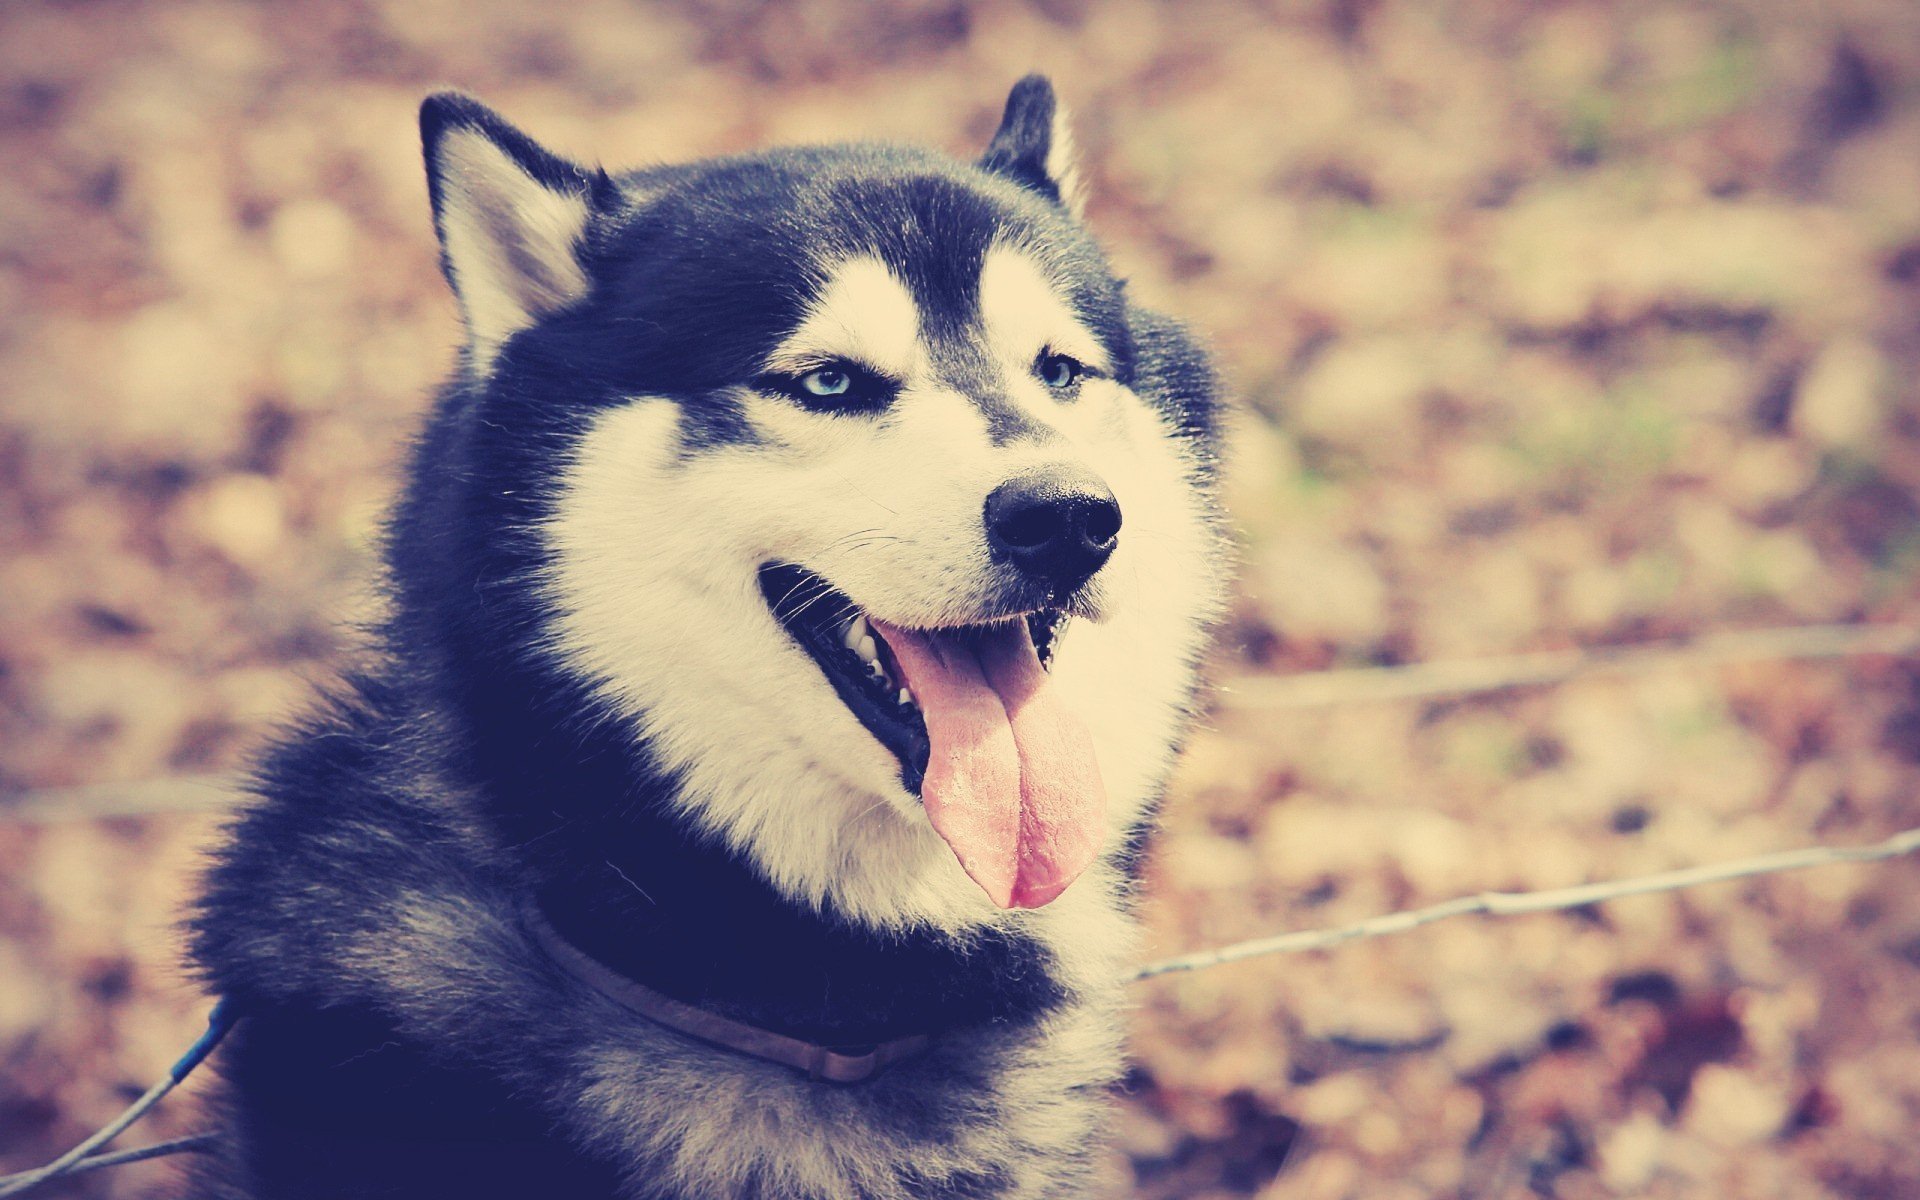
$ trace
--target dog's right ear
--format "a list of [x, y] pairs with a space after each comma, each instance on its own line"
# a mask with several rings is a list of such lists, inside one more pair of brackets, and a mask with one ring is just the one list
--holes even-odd
[[581, 256], [581, 245], [597, 202], [605, 202], [613, 186], [603, 171], [581, 167], [546, 150], [493, 111], [470, 97], [450, 92], [428, 96], [420, 109], [420, 126], [434, 222], [440, 244], [442, 266], [458, 300], [466, 324], [476, 369], [485, 370], [502, 344], [517, 331], [584, 298], [591, 284]]

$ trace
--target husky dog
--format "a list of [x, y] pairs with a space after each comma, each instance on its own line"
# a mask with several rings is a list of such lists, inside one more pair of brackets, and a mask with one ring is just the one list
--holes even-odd
[[1069, 140], [1049, 83], [1022, 80], [978, 164], [883, 144], [798, 148], [613, 174], [559, 158], [471, 98], [436, 94], [420, 112], [433, 220], [466, 329], [465, 349], [416, 447], [386, 548], [392, 611], [370, 663], [270, 753], [214, 867], [192, 928], [197, 967], [245, 1017], [218, 1057], [230, 1134], [193, 1194], [229, 1198], [1052, 1198], [1086, 1194], [1117, 1072], [1134, 863], [1195, 694], [1196, 663], [1222, 582], [1212, 496], [1216, 384], [1204, 356], [1176, 323], [1134, 305], [1083, 225]]

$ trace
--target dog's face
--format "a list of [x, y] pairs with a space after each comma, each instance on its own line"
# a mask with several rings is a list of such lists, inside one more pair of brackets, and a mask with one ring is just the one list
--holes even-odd
[[535, 545], [522, 584], [542, 597], [535, 652], [593, 689], [676, 777], [687, 817], [732, 844], [787, 893], [867, 920], [974, 924], [1002, 908], [1044, 906], [1115, 847], [1152, 797], [1177, 736], [1218, 571], [1189, 406], [1212, 398], [1173, 394], [1195, 371], [1161, 322], [1150, 339], [1081, 222], [1063, 125], [1044, 80], [1016, 87], [1003, 125], [979, 167], [886, 146], [795, 150], [610, 176], [560, 161], [472, 101], [438, 96], [422, 111], [437, 228], [468, 328], [475, 433], [523, 465], [505, 476], [528, 501], [500, 506], [500, 538]]

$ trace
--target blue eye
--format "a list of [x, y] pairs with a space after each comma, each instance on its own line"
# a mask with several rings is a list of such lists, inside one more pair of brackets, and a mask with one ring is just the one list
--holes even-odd
[[892, 400], [900, 387], [897, 382], [852, 360], [835, 358], [802, 373], [769, 373], [752, 381], [753, 386], [789, 397], [811, 411], [840, 414], [873, 412], [885, 408]]
[[1037, 373], [1048, 387], [1057, 390], [1066, 390], [1077, 384], [1085, 372], [1084, 365], [1069, 356], [1051, 352], [1042, 354], [1036, 366]]
[[826, 367], [811, 372], [800, 379], [800, 386], [811, 395], [824, 398], [844, 395], [852, 388], [852, 378], [848, 372], [834, 367]]

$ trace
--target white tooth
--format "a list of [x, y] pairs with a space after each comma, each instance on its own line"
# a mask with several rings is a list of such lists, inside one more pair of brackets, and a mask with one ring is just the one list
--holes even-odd
[[867, 619], [862, 615], [856, 617], [850, 624], [843, 638], [843, 645], [850, 650], [858, 650], [863, 640], [867, 639], [868, 631]]
[[910, 690], [903, 688], [899, 691], [898, 698], [898, 704], [903, 707], [913, 707], [915, 702]]
[[875, 640], [871, 635], [862, 637], [854, 648], [857, 654], [863, 659], [872, 664], [878, 664], [879, 660], [877, 645]]

